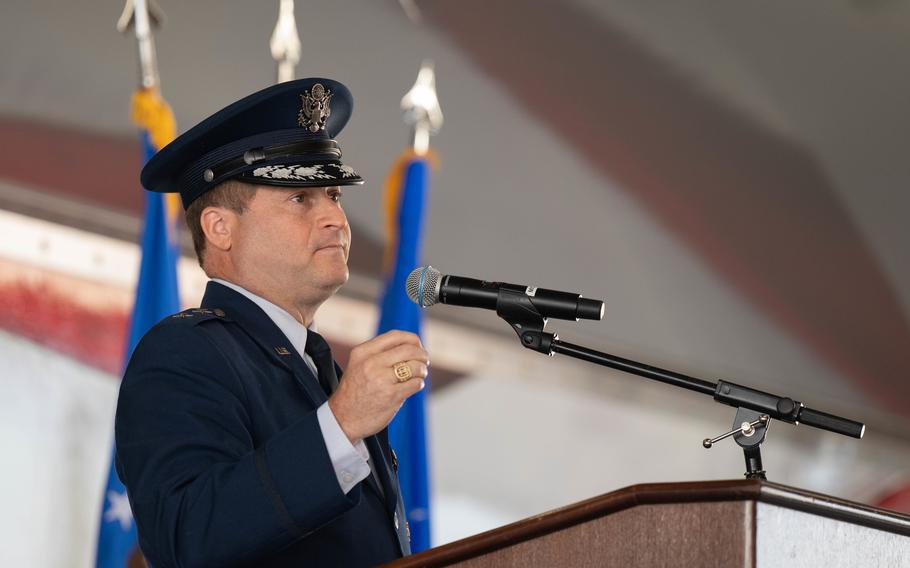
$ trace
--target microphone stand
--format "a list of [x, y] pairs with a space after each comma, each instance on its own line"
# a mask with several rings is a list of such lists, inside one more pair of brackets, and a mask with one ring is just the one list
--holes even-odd
[[743, 448], [746, 465], [745, 477], [751, 479], [767, 479], [761, 460], [760, 445], [764, 440], [772, 418], [793, 424], [803, 424], [859, 439], [864, 435], [865, 425], [859, 422], [808, 408], [800, 402], [727, 381], [722, 380], [717, 383], [656, 367], [559, 340], [556, 334], [543, 331], [548, 320], [540, 314], [523, 291], [513, 291], [502, 289], [497, 302], [497, 314], [510, 324], [524, 347], [550, 356], [560, 354], [643, 377], [710, 396], [716, 401], [737, 408], [731, 430], [717, 437], [705, 439], [702, 445], [707, 449], [720, 440], [733, 436], [735, 442]]

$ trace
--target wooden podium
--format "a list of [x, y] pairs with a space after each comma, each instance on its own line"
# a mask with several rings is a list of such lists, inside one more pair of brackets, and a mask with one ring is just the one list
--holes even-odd
[[386, 564], [389, 568], [452, 566], [479, 567], [667, 567], [910, 567], [910, 516], [900, 514], [756, 479], [710, 482], [646, 484], [629, 487]]

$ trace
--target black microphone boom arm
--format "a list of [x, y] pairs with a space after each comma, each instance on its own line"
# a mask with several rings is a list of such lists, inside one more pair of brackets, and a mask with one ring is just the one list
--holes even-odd
[[[561, 354], [711, 396], [715, 401], [752, 412], [744, 414], [754, 418], [765, 417], [753, 424], [760, 434], [758, 439], [746, 440], [746, 436], [738, 436], [734, 439], [744, 448], [748, 470], [745, 476], [764, 478], [764, 472], [760, 470], [760, 457], [757, 446], [763, 439], [771, 418], [794, 424], [803, 424], [859, 439], [864, 436], [865, 424], [809, 408], [789, 397], [782, 397], [723, 380], [716, 383], [634, 361], [559, 340], [557, 334], [545, 332], [546, 319], [540, 315], [524, 293], [516, 291], [508, 294], [501, 293], [497, 305], [497, 314], [512, 326], [524, 347], [549, 355]], [[739, 423], [734, 423], [735, 428], [740, 428]]]

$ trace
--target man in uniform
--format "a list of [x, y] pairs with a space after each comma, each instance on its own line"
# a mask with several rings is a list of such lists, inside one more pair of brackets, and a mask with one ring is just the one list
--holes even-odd
[[399, 330], [383, 334], [354, 348], [344, 374], [333, 360], [327, 344], [312, 327], [316, 312], [348, 279], [347, 258], [352, 235], [341, 205], [341, 187], [364, 182], [342, 159], [336, 137], [351, 115], [352, 97], [345, 86], [329, 79], [305, 79], [275, 85], [224, 108], [163, 148], [142, 170], [142, 184], [151, 191], [180, 193], [201, 266], [210, 278], [201, 306], [164, 319], [146, 334], [131, 357], [121, 386], [116, 419], [117, 470], [128, 491], [142, 551], [151, 566], [366, 566], [409, 555], [407, 530], [397, 478], [397, 462], [385, 429], [406, 398], [423, 388], [429, 359], [417, 336]]

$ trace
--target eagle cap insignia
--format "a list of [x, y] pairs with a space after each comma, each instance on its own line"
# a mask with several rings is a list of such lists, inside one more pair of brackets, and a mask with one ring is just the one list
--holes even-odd
[[315, 83], [311, 89], [306, 91], [301, 95], [302, 107], [298, 114], [298, 124], [313, 133], [324, 130], [326, 121], [331, 113], [329, 102], [333, 95], [332, 91], [327, 89], [320, 83]]

